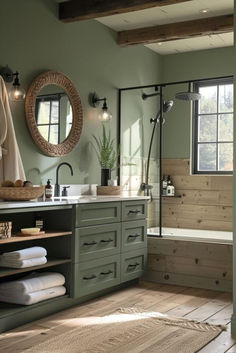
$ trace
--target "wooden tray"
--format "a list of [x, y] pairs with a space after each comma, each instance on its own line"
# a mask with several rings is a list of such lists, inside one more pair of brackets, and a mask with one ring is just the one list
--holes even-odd
[[14, 234], [14, 236], [22, 236], [20, 237], [27, 236], [38, 236], [46, 233], [44, 232], [46, 231], [41, 231], [37, 233], [33, 232], [35, 233], [30, 233], [24, 234], [26, 233], [20, 233], [22, 232]]

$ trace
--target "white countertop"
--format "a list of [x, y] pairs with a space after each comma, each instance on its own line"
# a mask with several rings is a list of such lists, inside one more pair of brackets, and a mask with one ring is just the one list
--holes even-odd
[[150, 198], [146, 196], [129, 196], [125, 195], [113, 196], [100, 196], [85, 195], [81, 196], [77, 196], [61, 197], [53, 198], [49, 200], [43, 200], [21, 201], [0, 201], [0, 209], [9, 209], [20, 208], [49, 206], [72, 205], [77, 204], [92, 203], [122, 201], [143, 200], [147, 200]]

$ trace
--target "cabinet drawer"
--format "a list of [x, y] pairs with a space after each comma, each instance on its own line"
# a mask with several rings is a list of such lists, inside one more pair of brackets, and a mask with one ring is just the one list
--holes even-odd
[[120, 255], [113, 255], [115, 256], [108, 257], [101, 259], [88, 262], [79, 263], [74, 265], [74, 290], [73, 290], [75, 298], [87, 295], [119, 284], [120, 282]]
[[119, 222], [114, 224], [88, 227], [84, 228], [75, 228], [75, 240], [74, 253], [73, 262], [79, 262], [91, 260], [120, 253], [121, 233], [121, 226]]
[[122, 221], [127, 221], [134, 220], [145, 219], [146, 217], [147, 208], [146, 205], [146, 201], [143, 200], [139, 201], [141, 200], [137, 201], [132, 201], [122, 202]]
[[122, 252], [124, 252], [138, 249], [142, 248], [147, 247], [147, 231], [146, 220], [140, 220], [142, 221], [137, 221], [123, 222], [122, 225]]
[[104, 224], [109, 223], [120, 222], [121, 218], [121, 202], [108, 202], [104, 203], [98, 203], [78, 205], [76, 207], [76, 222], [75, 220], [76, 227], [80, 227], [94, 225]]
[[123, 282], [131, 280], [142, 276], [143, 275], [146, 268], [147, 253], [147, 249], [146, 248], [138, 250], [129, 252], [128, 252], [121, 255], [121, 282]]

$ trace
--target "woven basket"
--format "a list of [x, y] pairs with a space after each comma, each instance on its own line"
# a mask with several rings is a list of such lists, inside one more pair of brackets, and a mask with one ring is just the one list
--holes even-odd
[[121, 191], [121, 187], [119, 186], [97, 186], [97, 195], [120, 195]]
[[27, 201], [41, 197], [43, 195], [45, 187], [43, 184], [42, 186], [34, 187], [0, 187], [0, 199], [11, 201]]

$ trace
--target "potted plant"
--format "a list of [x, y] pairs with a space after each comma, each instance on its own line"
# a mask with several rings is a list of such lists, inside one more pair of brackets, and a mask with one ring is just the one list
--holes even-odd
[[104, 125], [102, 125], [102, 137], [96, 137], [94, 134], [93, 136], [95, 143], [96, 147], [94, 146], [97, 156], [99, 162], [101, 167], [101, 186], [107, 186], [108, 184], [108, 180], [111, 179], [111, 170], [115, 167], [117, 159], [117, 152], [116, 152], [114, 144], [115, 140], [111, 138], [111, 129], [107, 132]]

